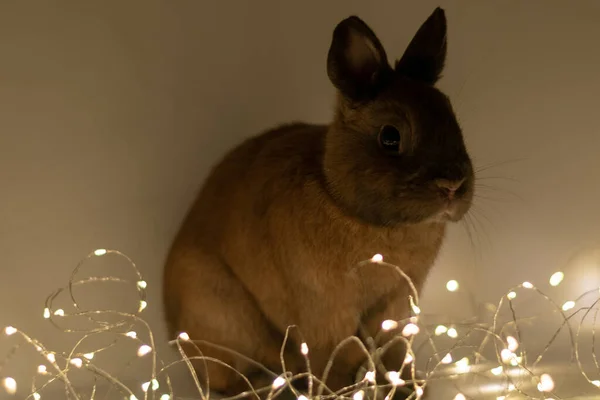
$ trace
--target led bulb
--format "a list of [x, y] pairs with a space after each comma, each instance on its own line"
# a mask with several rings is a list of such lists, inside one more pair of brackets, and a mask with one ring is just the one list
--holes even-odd
[[272, 388], [275, 389], [282, 387], [286, 382], [284, 378], [280, 376], [274, 380], [272, 384]]
[[381, 325], [381, 326], [384, 331], [389, 331], [398, 327], [398, 323], [396, 321], [392, 320], [384, 320]]
[[307, 344], [303, 342], [302, 344], [301, 342], [301, 352], [303, 355], [307, 355], [309, 353], [309, 349]]
[[378, 263], [383, 261], [383, 256], [380, 254], [375, 254], [371, 259], [372, 262]]
[[451, 292], [456, 292], [454, 291], [458, 290], [459, 286], [458, 282], [455, 280], [451, 280], [447, 282], [446, 286], [447, 290]]
[[9, 326], [5, 328], [5, 334], [9, 336], [15, 334], [17, 331], [17, 329], [11, 326]]
[[410, 323], [406, 325], [405, 326], [402, 331], [402, 335], [406, 337], [417, 335], [420, 331], [419, 326], [413, 323]]
[[98, 256], [102, 256], [106, 254], [107, 254], [107, 250], [105, 249], [98, 249], [94, 251], [94, 255]]
[[6, 391], [10, 394], [15, 394], [17, 390], [17, 383], [14, 378], [10, 377], [7, 377], [3, 379], [3, 385]]
[[563, 281], [564, 277], [564, 273], [559, 271], [555, 273], [550, 277], [549, 282], [551, 286], [557, 286]]
[[146, 355], [152, 351], [152, 349], [150, 346], [146, 345], [141, 345], [143, 346], [140, 346], [137, 353], [138, 357], [141, 357]]
[[190, 339], [189, 335], [185, 332], [181, 332], [178, 336], [182, 341], [186, 341], [190, 340]]

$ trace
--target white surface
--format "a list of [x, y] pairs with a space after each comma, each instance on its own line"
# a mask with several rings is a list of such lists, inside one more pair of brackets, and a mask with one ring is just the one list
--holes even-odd
[[[121, 2], [1, 2], [0, 9], [0, 252], [2, 259], [0, 286], [0, 325], [14, 325], [58, 348], [73, 344], [69, 337], [58, 336], [41, 317], [45, 296], [66, 282], [77, 262], [96, 247], [121, 249], [137, 262], [149, 286], [147, 318], [161, 342], [164, 338], [160, 309], [160, 284], [162, 263], [171, 240], [210, 165], [238, 140], [278, 123], [294, 119], [323, 122], [330, 118], [334, 93], [325, 73], [325, 59], [332, 29], [339, 20], [355, 12], [379, 34], [391, 58], [399, 56], [415, 31], [438, 3], [397, 1], [258, 2], [173, 2], [148, 0]], [[472, 314], [466, 290], [485, 300], [496, 300], [512, 286], [529, 279], [561, 302], [571, 300], [585, 288], [600, 287], [600, 176], [598, 98], [600, 91], [600, 3], [594, 0], [571, 2], [539, 1], [443, 1], [449, 24], [449, 60], [441, 86], [452, 97], [477, 166], [498, 163], [481, 174], [494, 189], [482, 191], [477, 207], [485, 214], [471, 244], [461, 225], [454, 228], [424, 295], [423, 312], [465, 316]], [[33, 374], [39, 361], [32, 356], [11, 363], [10, 373], [20, 383]], [[558, 269], [566, 272], [564, 284], [549, 290], [548, 277]], [[123, 376], [145, 381], [145, 369], [130, 368]], [[457, 279], [461, 286], [456, 294], [443, 289], [448, 279]], [[111, 365], [130, 359], [123, 353], [115, 353]], [[0, 355], [9, 348], [7, 341], [0, 341]]]

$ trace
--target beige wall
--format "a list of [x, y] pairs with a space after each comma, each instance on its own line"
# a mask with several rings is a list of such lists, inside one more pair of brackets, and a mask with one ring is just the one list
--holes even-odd
[[[399, 56], [413, 33], [437, 3], [398, 1], [220, 2], [198, 1], [4, 1], [0, 5], [0, 325], [12, 324], [55, 346], [65, 346], [72, 341], [56, 334], [40, 316], [46, 294], [65, 283], [76, 263], [96, 247], [116, 248], [133, 257], [149, 284], [148, 320], [163, 341], [159, 296], [162, 262], [170, 242], [208, 167], [238, 140], [271, 125], [295, 119], [323, 122], [329, 119], [333, 92], [326, 76], [324, 62], [333, 26], [352, 12], [366, 20], [380, 36], [391, 57]], [[443, 1], [449, 22], [449, 60], [441, 86], [453, 98], [477, 166], [499, 163], [481, 174], [496, 189], [482, 190], [478, 204], [480, 221], [472, 245], [462, 226], [455, 226], [426, 292], [424, 307], [427, 311], [462, 316], [470, 314], [468, 296], [442, 291], [444, 283], [453, 277], [482, 300], [495, 301], [511, 286], [528, 279], [546, 288], [549, 275], [560, 268], [570, 270], [564, 288], [547, 290], [561, 302], [571, 298], [585, 287], [600, 287], [600, 260], [594, 253], [582, 262], [566, 265], [582, 248], [600, 244], [600, 122], [598, 110], [600, 87], [600, 3], [596, 1], [456, 1]], [[32, 374], [38, 361], [33, 355], [16, 363], [10, 373], [21, 381]], [[145, 371], [135, 367], [124, 375], [141, 379]], [[8, 350], [7, 341], [0, 341], [0, 351]], [[130, 359], [122, 354], [114, 363]]]

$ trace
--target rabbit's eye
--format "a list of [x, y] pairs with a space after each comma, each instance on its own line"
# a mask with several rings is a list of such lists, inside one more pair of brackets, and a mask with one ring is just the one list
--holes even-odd
[[397, 128], [391, 125], [384, 125], [380, 130], [378, 137], [379, 145], [387, 152], [399, 152], [400, 148], [401, 138], [400, 133]]

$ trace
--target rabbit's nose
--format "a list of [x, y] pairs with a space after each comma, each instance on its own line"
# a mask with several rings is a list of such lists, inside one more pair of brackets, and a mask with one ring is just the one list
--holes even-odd
[[436, 186], [442, 190], [446, 194], [451, 200], [458, 189], [459, 190], [464, 183], [466, 178], [462, 178], [464, 179], [459, 180], [437, 179], [435, 182]]

